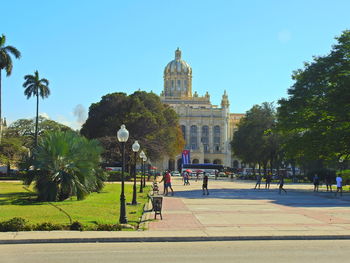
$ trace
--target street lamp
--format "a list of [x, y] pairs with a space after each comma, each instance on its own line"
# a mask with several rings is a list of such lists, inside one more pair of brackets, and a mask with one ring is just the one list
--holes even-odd
[[146, 154], [143, 158], [144, 170], [143, 185], [144, 188], [146, 185], [146, 178], [145, 180], [146, 177], [146, 173], [145, 175], [146, 171], [145, 164], [147, 160]]
[[128, 130], [126, 129], [124, 124], [122, 124], [120, 129], [117, 133], [117, 137], [119, 142], [121, 142], [122, 146], [122, 182], [120, 200], [120, 216], [119, 221], [122, 225], [123, 224], [127, 223], [126, 210], [125, 204], [124, 185], [124, 180], [125, 160], [125, 142], [128, 140], [129, 134]]
[[145, 156], [145, 154], [143, 150], [142, 150], [139, 155], [142, 161], [142, 172], [140, 182], [140, 193], [143, 193], [143, 181], [142, 177], [144, 173], [144, 163], [143, 159]]
[[133, 194], [132, 205], [137, 205], [137, 201], [136, 188], [136, 173], [137, 157], [137, 152], [139, 151], [140, 147], [137, 140], [136, 140], [132, 146], [132, 149], [134, 153], [134, 160], [135, 164], [134, 169], [134, 177]]

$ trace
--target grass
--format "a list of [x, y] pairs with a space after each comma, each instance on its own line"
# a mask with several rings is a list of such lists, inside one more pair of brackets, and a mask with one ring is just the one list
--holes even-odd
[[[21, 217], [29, 221], [30, 224], [49, 222], [57, 224], [69, 224], [69, 218], [63, 212], [46, 202], [39, 202], [35, 201], [35, 195], [25, 190], [21, 182], [0, 182], [0, 221], [8, 220], [14, 217]], [[78, 202], [75, 197], [71, 199], [60, 202], [54, 202], [53, 204], [59, 207], [68, 213], [71, 217], [73, 221], [78, 221], [87, 226], [91, 226], [98, 223], [105, 224], [115, 224], [119, 222], [120, 195], [121, 187], [120, 183], [107, 183], [101, 193], [92, 193], [86, 199]], [[135, 206], [129, 205], [126, 206], [126, 211], [129, 224], [134, 225], [138, 225], [143, 211], [143, 207], [148, 198], [147, 196], [149, 189], [148, 187], [144, 189], [144, 193], [137, 193], [137, 200], [139, 204]], [[126, 203], [131, 202], [132, 198], [132, 184], [125, 184], [125, 189]]]

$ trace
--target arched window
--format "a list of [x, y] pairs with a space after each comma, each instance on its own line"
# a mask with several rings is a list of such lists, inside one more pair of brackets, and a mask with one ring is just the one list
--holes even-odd
[[209, 127], [207, 126], [202, 126], [202, 134], [201, 141], [203, 144], [204, 152], [209, 152]]
[[199, 160], [197, 159], [193, 159], [192, 163], [194, 164], [198, 164], [199, 162]]
[[220, 126], [217, 125], [213, 127], [213, 138], [214, 150], [215, 152], [219, 152], [220, 151], [221, 135]]
[[190, 143], [191, 149], [196, 149], [198, 148], [197, 139], [197, 126], [193, 125], [190, 128]]
[[181, 128], [184, 140], [186, 141], [186, 126], [182, 125], [181, 124]]
[[240, 163], [236, 160], [234, 160], [233, 163], [233, 168], [238, 168], [239, 164]]

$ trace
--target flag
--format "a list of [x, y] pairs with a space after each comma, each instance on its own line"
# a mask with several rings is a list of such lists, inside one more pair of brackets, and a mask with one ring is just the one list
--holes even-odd
[[190, 150], [183, 150], [182, 155], [182, 164], [189, 164], [191, 163], [190, 158]]

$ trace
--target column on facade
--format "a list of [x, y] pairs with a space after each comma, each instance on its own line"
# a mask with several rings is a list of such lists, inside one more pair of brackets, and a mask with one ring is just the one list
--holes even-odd
[[197, 141], [198, 149], [202, 151], [203, 151], [202, 142], [201, 143], [202, 131], [202, 127], [199, 125], [197, 125]]
[[214, 152], [214, 147], [213, 143], [214, 145], [213, 138], [213, 127], [215, 126], [211, 125], [208, 125], [209, 131], [209, 152], [212, 153]]

